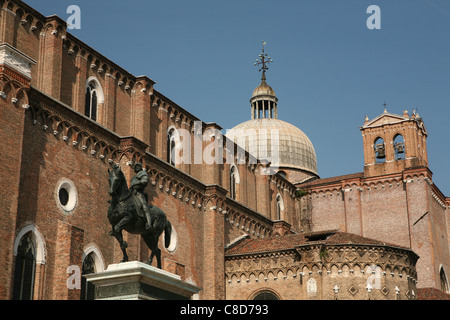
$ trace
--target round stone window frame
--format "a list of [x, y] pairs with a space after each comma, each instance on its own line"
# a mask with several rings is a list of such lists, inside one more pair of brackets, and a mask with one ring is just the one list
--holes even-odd
[[[178, 234], [176, 230], [172, 224], [171, 237], [171, 241], [169, 247], [167, 248], [164, 247], [165, 251], [166, 251], [171, 254], [175, 253], [175, 252], [178, 248]], [[163, 243], [164, 243], [165, 233], [165, 231], [164, 231], [161, 238], [163, 239]]]
[[[55, 200], [57, 204], [58, 207], [65, 213], [69, 213], [75, 210], [76, 207], [78, 202], [78, 194], [77, 189], [75, 185], [71, 180], [66, 178], [63, 178], [58, 181], [55, 192]], [[66, 191], [68, 195], [68, 199], [66, 204], [65, 205], [61, 203], [60, 196], [60, 192], [63, 188]]]

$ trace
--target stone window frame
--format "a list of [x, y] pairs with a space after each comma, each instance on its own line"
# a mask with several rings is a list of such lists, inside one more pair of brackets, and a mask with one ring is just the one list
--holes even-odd
[[22, 240], [25, 236], [29, 236], [33, 246], [34, 250], [34, 271], [31, 287], [32, 285], [32, 292], [31, 299], [40, 299], [40, 295], [42, 283], [42, 279], [39, 276], [43, 274], [43, 270], [46, 264], [46, 250], [44, 238], [34, 224], [29, 224], [25, 226], [18, 232], [14, 242], [13, 252], [14, 256], [14, 261], [18, 254], [18, 250]]
[[[65, 178], [61, 178], [56, 184], [55, 195], [55, 199], [57, 207], [61, 209], [63, 213], [69, 213], [73, 212], [76, 208], [78, 204], [78, 192], [76, 187], [74, 183], [69, 179]], [[60, 193], [62, 189], [66, 190], [68, 197], [67, 203], [63, 204], [60, 199]]]

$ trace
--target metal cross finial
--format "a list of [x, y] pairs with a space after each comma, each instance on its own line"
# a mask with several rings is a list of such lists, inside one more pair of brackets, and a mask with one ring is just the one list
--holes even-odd
[[384, 112], [387, 112], [387, 104], [385, 100], [383, 104], [384, 108]]
[[265, 71], [268, 70], [268, 64], [273, 61], [273, 59], [267, 55], [269, 54], [265, 53], [264, 46], [266, 45], [266, 41], [263, 41], [262, 44], [262, 52], [258, 57], [258, 59], [256, 59], [256, 63], [254, 63], [254, 66], [260, 66], [262, 67], [258, 70], [260, 71], [264, 71], [262, 73], [262, 80], [265, 80]]

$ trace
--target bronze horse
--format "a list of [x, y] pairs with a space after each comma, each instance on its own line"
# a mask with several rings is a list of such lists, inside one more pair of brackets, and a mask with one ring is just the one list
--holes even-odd
[[157, 267], [161, 269], [161, 251], [158, 247], [158, 240], [163, 231], [165, 232], [164, 242], [165, 248], [169, 247], [172, 227], [165, 214], [161, 209], [155, 206], [147, 204], [150, 212], [153, 216], [153, 223], [150, 229], [146, 229], [146, 218], [139, 215], [134, 201], [132, 198], [132, 193], [129, 189], [124, 175], [119, 165], [113, 163], [112, 169], [108, 169], [109, 175], [109, 183], [110, 187], [109, 192], [111, 198], [107, 216], [112, 227], [112, 229], [109, 234], [115, 237], [119, 243], [123, 254], [123, 258], [122, 262], [128, 261], [128, 256], [126, 250], [128, 243], [123, 240], [122, 231], [125, 230], [132, 234], [140, 234], [151, 251], [151, 254], [147, 263], [151, 265], [154, 256], [156, 255], [157, 261]]

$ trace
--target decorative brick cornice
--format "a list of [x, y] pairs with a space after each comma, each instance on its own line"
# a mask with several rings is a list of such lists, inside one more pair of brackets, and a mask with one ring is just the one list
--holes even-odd
[[126, 137], [121, 137], [120, 140], [120, 149], [123, 150], [127, 150], [131, 149], [135, 151], [139, 151], [141, 154], [145, 154], [146, 150], [148, 146], [146, 143], [141, 141], [133, 136], [130, 136]]
[[5, 76], [9, 79], [17, 82], [26, 87], [29, 87], [30, 81], [30, 79], [17, 72], [6, 65], [0, 65], [0, 74], [4, 75]]
[[415, 268], [418, 256], [410, 250], [387, 246], [360, 244], [327, 245], [319, 243], [300, 245], [292, 249], [261, 252], [252, 254], [226, 255], [225, 272], [229, 283], [232, 279], [251, 278], [257, 281], [259, 274], [263, 273], [267, 280], [269, 273], [276, 276], [281, 274], [285, 278], [289, 272], [294, 276], [303, 276], [307, 274], [329, 274], [336, 271], [338, 277], [344, 268], [348, 269], [351, 275], [357, 267], [360, 273], [364, 273], [367, 266], [371, 267], [371, 273], [375, 270], [373, 266], [379, 267], [383, 276], [401, 278], [405, 276], [417, 282], [417, 276]]
[[252, 237], [258, 237], [263, 238], [271, 236], [273, 232], [273, 221], [270, 219], [247, 207], [231, 198], [227, 197], [225, 202], [223, 203], [223, 207], [221, 212], [225, 215], [225, 220], [234, 228], [238, 228]]

